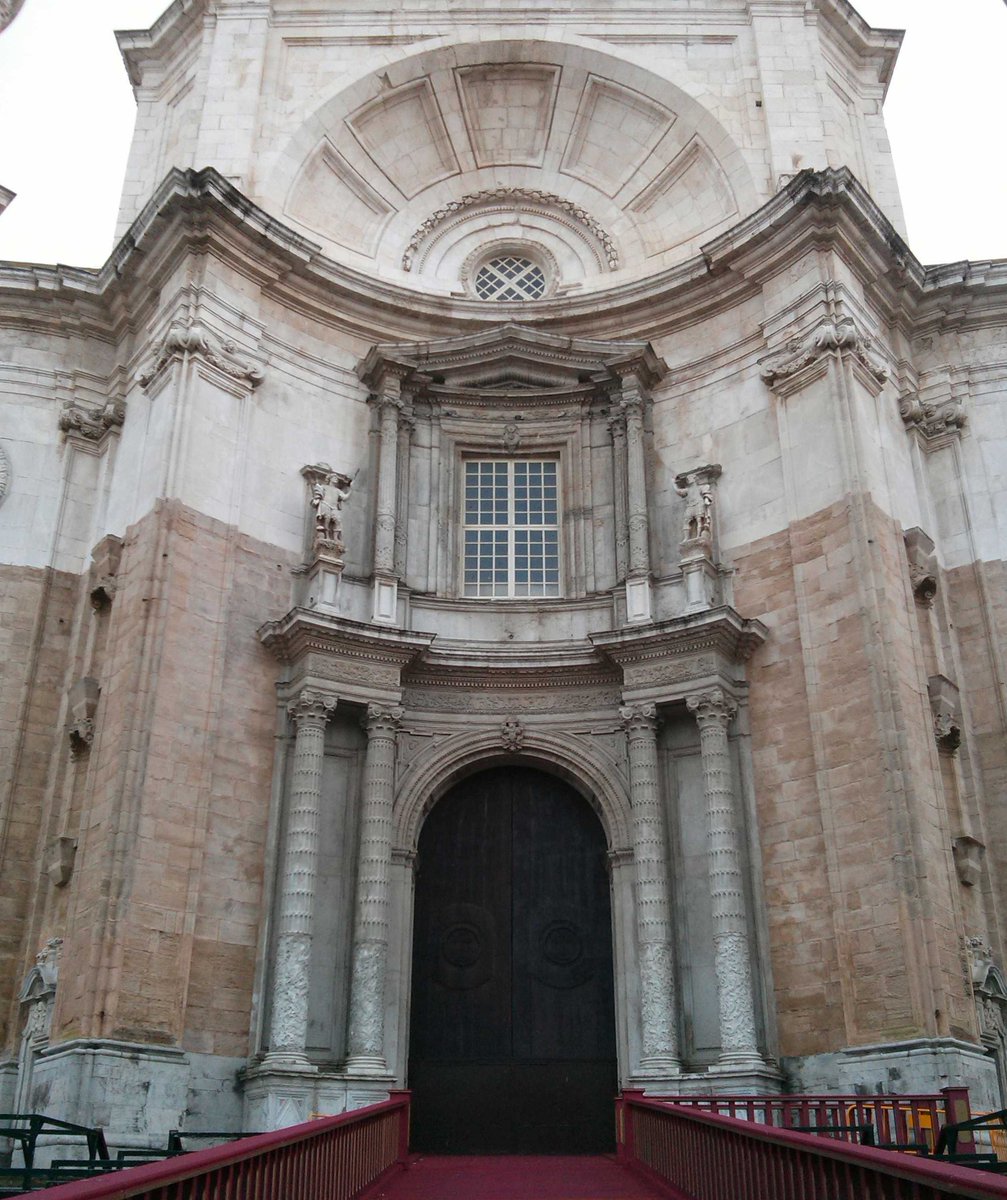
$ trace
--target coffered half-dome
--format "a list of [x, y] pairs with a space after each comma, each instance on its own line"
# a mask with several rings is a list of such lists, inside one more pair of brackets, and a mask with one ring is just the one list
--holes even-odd
[[506, 301], [545, 298], [608, 283], [614, 273], [644, 275], [694, 255], [702, 243], [728, 227], [759, 203], [748, 166], [733, 141], [709, 111], [673, 83], [609, 55], [577, 46], [533, 41], [501, 41], [449, 46], [403, 59], [328, 98], [292, 138], [266, 184], [267, 199], [331, 254], [429, 290]]

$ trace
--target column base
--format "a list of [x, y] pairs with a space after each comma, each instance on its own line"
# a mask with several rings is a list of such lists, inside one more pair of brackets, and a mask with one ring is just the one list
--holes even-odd
[[318, 1116], [335, 1115], [387, 1100], [396, 1082], [392, 1076], [363, 1077], [340, 1071], [281, 1069], [266, 1061], [249, 1067], [241, 1075], [244, 1094], [244, 1129], [263, 1132], [298, 1124]]
[[345, 1065], [345, 1073], [349, 1076], [365, 1078], [390, 1078], [387, 1065], [383, 1056], [355, 1055], [347, 1059]]
[[262, 1069], [283, 1072], [292, 1072], [312, 1074], [317, 1073], [317, 1068], [307, 1058], [304, 1054], [293, 1052], [278, 1052], [267, 1052], [262, 1064]]
[[759, 1071], [766, 1068], [766, 1063], [762, 1056], [756, 1051], [749, 1052], [728, 1052], [721, 1055], [715, 1063], [710, 1065], [708, 1069], [711, 1073], [727, 1073], [752, 1070]]

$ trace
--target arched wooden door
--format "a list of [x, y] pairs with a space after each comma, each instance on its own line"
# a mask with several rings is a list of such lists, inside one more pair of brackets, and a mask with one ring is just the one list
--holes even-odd
[[413, 1097], [412, 1148], [430, 1153], [588, 1153], [612, 1150], [616, 1072], [611, 908], [604, 832], [596, 815], [576, 790], [549, 774], [527, 768], [500, 767], [468, 777], [438, 802], [421, 829], [416, 886], [409, 1076]]

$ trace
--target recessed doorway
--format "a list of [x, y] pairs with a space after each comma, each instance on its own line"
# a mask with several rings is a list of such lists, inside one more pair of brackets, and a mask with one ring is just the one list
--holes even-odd
[[420, 833], [416, 890], [408, 1087], [413, 1091], [412, 1145], [427, 1153], [488, 1154], [599, 1153], [614, 1149], [614, 1098], [617, 1081], [614, 1014], [611, 905], [604, 832], [596, 813], [574, 788], [550, 774], [532, 768], [501, 766], [467, 777], [435, 804]]

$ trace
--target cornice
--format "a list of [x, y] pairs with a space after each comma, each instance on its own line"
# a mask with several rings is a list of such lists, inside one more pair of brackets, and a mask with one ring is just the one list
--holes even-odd
[[0, 319], [63, 332], [73, 329], [105, 339], [120, 335], [151, 289], [151, 263], [174, 263], [192, 245], [206, 246], [257, 283], [278, 304], [385, 348], [415, 346], [434, 325], [464, 341], [510, 320], [512, 328], [549, 337], [551, 328], [562, 328], [569, 349], [595, 340], [588, 335], [602, 325], [619, 341], [651, 339], [733, 307], [808, 243], [837, 245], [848, 261], [860, 260], [864, 278], [875, 278], [887, 263], [892, 306], [901, 305], [911, 326], [922, 303], [938, 325], [940, 299], [947, 294], [966, 323], [973, 309], [984, 322], [1007, 312], [1007, 261], [923, 268], [848, 169], [801, 173], [770, 202], [703, 247], [701, 256], [657, 274], [579, 295], [527, 303], [522, 307], [435, 296], [369, 275], [325, 257], [318, 246], [259, 208], [212, 168], [170, 172], [102, 268], [95, 270], [15, 264], [0, 265]]
[[746, 662], [752, 654], [768, 637], [768, 628], [759, 620], [742, 618], [732, 607], [722, 607], [671, 619], [648, 626], [626, 628], [610, 632], [589, 634], [590, 641], [601, 652], [622, 667], [654, 660], [712, 650], [737, 663]]
[[537, 643], [529, 645], [459, 642], [456, 647], [438, 640], [437, 646], [427, 652], [404, 673], [403, 682], [409, 686], [431, 686], [504, 690], [550, 689], [572, 687], [609, 687], [619, 682], [619, 672], [603, 660], [589, 642]]
[[279, 620], [265, 623], [258, 631], [259, 640], [282, 662], [295, 663], [314, 651], [403, 667], [430, 646], [437, 635], [385, 628], [320, 613], [314, 610], [294, 608]]

